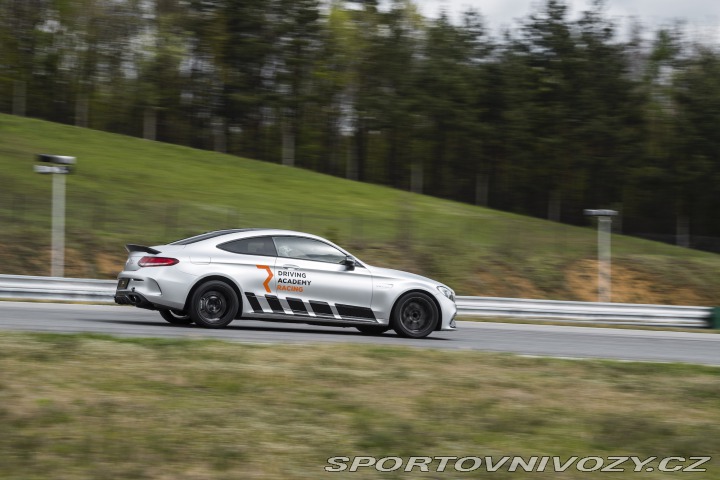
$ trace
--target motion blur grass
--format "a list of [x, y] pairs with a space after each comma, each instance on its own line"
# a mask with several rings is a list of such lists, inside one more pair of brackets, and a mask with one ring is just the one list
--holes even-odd
[[[160, 244], [203, 231], [232, 227], [273, 227], [297, 229], [321, 235], [343, 244], [367, 262], [421, 273], [451, 285], [459, 294], [576, 300], [594, 300], [596, 279], [596, 235], [594, 227], [580, 228], [337, 178], [296, 168], [14, 116], [0, 115], [0, 273], [49, 275], [50, 213], [51, 178], [31, 172], [37, 152], [77, 156], [77, 173], [67, 178], [67, 276], [113, 278], [122, 267], [125, 243]], [[622, 236], [613, 236], [614, 301], [711, 305], [720, 304], [720, 256]]]
[[[526, 358], [509, 355], [353, 345], [291, 346], [264, 346], [188, 340], [122, 339], [93, 335], [65, 335], [2, 333], [0, 337], [0, 477], [4, 479], [167, 478], [179, 479], [296, 478], [316, 479], [324, 475], [327, 457], [366, 455], [431, 456], [586, 455], [689, 456], [712, 455], [720, 451], [720, 368], [684, 365]], [[378, 473], [370, 469], [354, 474], [353, 478], [437, 478], [437, 474]], [[720, 468], [714, 459], [706, 473], [686, 474], [695, 479], [718, 479]], [[665, 477], [661, 472], [642, 472], [633, 475], [646, 479]], [[577, 478], [578, 471], [553, 474], [553, 478]], [[478, 475], [450, 472], [451, 478], [470, 478]], [[510, 472], [493, 473], [493, 478], [510, 478]], [[596, 478], [607, 478], [614, 474], [593, 473]]]

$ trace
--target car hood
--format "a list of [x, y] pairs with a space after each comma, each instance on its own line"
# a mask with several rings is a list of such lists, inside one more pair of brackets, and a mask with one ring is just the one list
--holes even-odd
[[434, 286], [444, 285], [439, 282], [423, 276], [403, 271], [367, 265], [366, 266], [369, 270], [375, 279], [397, 279], [408, 280], [430, 284]]

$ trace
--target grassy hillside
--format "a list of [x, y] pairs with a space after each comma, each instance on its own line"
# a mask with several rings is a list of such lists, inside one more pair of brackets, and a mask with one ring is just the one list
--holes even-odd
[[[264, 226], [297, 229], [322, 235], [342, 244], [370, 263], [415, 271], [445, 281], [462, 294], [595, 300], [596, 234], [593, 227], [579, 228], [346, 180], [294, 168], [41, 121], [0, 115], [0, 273], [49, 275], [50, 213], [51, 178], [31, 172], [36, 152], [77, 156], [77, 174], [67, 177], [67, 276], [113, 278], [122, 267], [125, 243], [159, 244], [202, 231], [230, 227]], [[613, 301], [720, 305], [720, 256], [622, 236], [613, 236]]]

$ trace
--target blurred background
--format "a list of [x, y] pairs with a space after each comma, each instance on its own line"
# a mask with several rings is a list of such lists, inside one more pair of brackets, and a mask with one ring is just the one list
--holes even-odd
[[[223, 0], [0, 0], [0, 113], [0, 149], [0, 240], [4, 273], [47, 274], [44, 250], [49, 240], [49, 181], [31, 173], [32, 154], [47, 153], [78, 156], [78, 174], [68, 179], [68, 275], [113, 277], [123, 264], [122, 242], [162, 243], [204, 230], [253, 225], [301, 229], [349, 243], [367, 258], [394, 258], [396, 265], [464, 284], [461, 293], [487, 293], [471, 279], [484, 276], [495, 279], [497, 294], [585, 299], [567, 288], [567, 270], [585, 261], [582, 275], [592, 275], [596, 241], [589, 227], [580, 233], [571, 226], [592, 227], [583, 208], [613, 208], [622, 213], [613, 223], [614, 232], [712, 252], [720, 252], [720, 56], [716, 38], [679, 20], [645, 25], [642, 18], [620, 19], [608, 14], [606, 2], [595, 1], [578, 10], [559, 0], [538, 2], [502, 29], [471, 8], [430, 16], [413, 1]], [[672, 269], [678, 253], [657, 243], [619, 243], [614, 250], [648, 278]], [[88, 131], [20, 121], [21, 116], [233, 155], [216, 155], [117, 140]], [[307, 170], [397, 189], [372, 189], [306, 177]], [[237, 156], [301, 168], [275, 171]], [[507, 212], [553, 221], [539, 224], [500, 213]], [[713, 302], [718, 294], [707, 292], [685, 301]], [[407, 191], [465, 204], [430, 202]], [[697, 287], [717, 291], [714, 283], [703, 276]], [[528, 277], [536, 288], [517, 288]], [[505, 262], [493, 272], [492, 262]]]

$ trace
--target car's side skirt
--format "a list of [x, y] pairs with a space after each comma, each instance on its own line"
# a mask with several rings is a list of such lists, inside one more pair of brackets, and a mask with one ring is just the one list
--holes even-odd
[[347, 322], [362, 324], [373, 323], [379, 323], [374, 313], [370, 308], [343, 304], [331, 304], [327, 302], [316, 300], [303, 301], [302, 299], [290, 297], [281, 299], [274, 295], [257, 296], [252, 293], [244, 293], [252, 310], [251, 317], [261, 319], [276, 319], [284, 321], [318, 322], [326, 323]]

